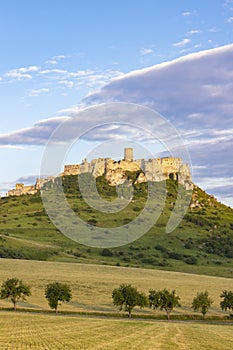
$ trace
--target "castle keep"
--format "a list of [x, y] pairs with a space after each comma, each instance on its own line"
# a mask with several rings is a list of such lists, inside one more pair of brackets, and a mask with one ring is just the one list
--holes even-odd
[[[84, 173], [90, 173], [95, 177], [104, 176], [111, 186], [115, 186], [124, 183], [127, 178], [126, 171], [139, 173], [135, 183], [141, 183], [151, 181], [159, 182], [171, 178], [178, 181], [181, 184], [188, 190], [193, 188], [190, 170], [188, 164], [183, 164], [181, 158], [166, 157], [162, 158], [142, 159], [134, 160], [132, 148], [124, 148], [124, 159], [117, 161], [110, 158], [103, 158], [93, 159], [90, 163], [86, 159], [80, 164], [64, 165], [64, 171], [58, 176], [63, 176], [76, 175]], [[8, 191], [8, 196], [19, 196], [25, 194], [33, 194], [39, 191], [44, 182], [52, 179], [38, 179], [34, 186], [25, 186], [22, 184], [17, 184], [15, 189]]]

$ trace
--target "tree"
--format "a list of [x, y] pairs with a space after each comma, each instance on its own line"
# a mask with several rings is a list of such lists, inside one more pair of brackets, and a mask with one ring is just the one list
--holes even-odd
[[222, 297], [223, 299], [220, 303], [220, 305], [221, 309], [226, 311], [228, 309], [233, 311], [233, 291], [229, 291], [225, 290], [220, 294], [221, 299]]
[[149, 299], [149, 304], [150, 308], [156, 309], [160, 307], [160, 291], [157, 291], [153, 289], [150, 289], [149, 292], [148, 301]]
[[180, 301], [179, 303], [180, 297], [179, 296], [175, 294], [175, 289], [170, 292], [166, 289], [156, 291], [156, 290], [151, 289], [150, 291], [149, 289], [149, 305], [155, 309], [160, 308], [160, 310], [165, 310], [167, 314], [167, 319], [170, 320], [170, 314], [175, 307], [179, 307], [181, 306]]
[[204, 318], [207, 312], [211, 306], [213, 302], [213, 301], [209, 296], [209, 295], [208, 291], [203, 292], [197, 293], [196, 298], [195, 296], [192, 302], [192, 308], [193, 308], [195, 312], [200, 310], [201, 314], [202, 312], [203, 318]]
[[59, 302], [68, 302], [71, 300], [72, 296], [71, 290], [69, 286], [69, 285], [58, 282], [52, 282], [54, 283], [49, 283], [46, 287], [45, 292], [45, 296], [51, 309], [55, 309], [56, 315], [58, 311], [58, 305], [60, 305]]
[[123, 309], [128, 312], [128, 317], [131, 318], [132, 316], [132, 311], [135, 306], [140, 306], [138, 307], [142, 308], [148, 305], [148, 301], [146, 295], [143, 293], [138, 292], [137, 288], [134, 287], [130, 284], [121, 284], [119, 288], [114, 289], [112, 293], [113, 303], [115, 306], [119, 306], [119, 310], [121, 311]]
[[16, 306], [17, 302], [21, 299], [22, 301], [26, 300], [26, 297], [31, 295], [30, 286], [25, 284], [20, 280], [17, 278], [9, 278], [2, 284], [0, 294], [1, 299], [10, 299], [12, 302], [14, 311], [16, 311]]

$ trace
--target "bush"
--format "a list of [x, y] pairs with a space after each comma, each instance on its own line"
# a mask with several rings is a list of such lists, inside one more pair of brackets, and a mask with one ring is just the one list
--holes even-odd
[[109, 257], [113, 256], [113, 252], [108, 249], [109, 248], [104, 248], [101, 253], [102, 256], [106, 256]]
[[193, 256], [189, 256], [191, 257], [187, 257], [184, 261], [185, 261], [185, 263], [192, 265], [196, 265], [198, 262], [197, 258]]

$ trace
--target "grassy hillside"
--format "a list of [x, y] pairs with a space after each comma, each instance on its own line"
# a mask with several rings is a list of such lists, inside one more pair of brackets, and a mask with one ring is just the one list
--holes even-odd
[[[188, 211], [180, 225], [170, 234], [165, 233], [165, 227], [175, 203], [177, 194], [177, 183], [170, 179], [166, 184], [167, 188], [166, 204], [163, 213], [155, 225], [151, 228], [149, 232], [136, 241], [125, 246], [109, 249], [98, 249], [81, 245], [65, 237], [51, 222], [46, 214], [39, 194], [4, 198], [0, 199], [0, 257], [5, 258], [76, 262], [161, 269], [233, 277], [233, 210], [218, 202], [196, 186], [193, 193], [193, 204]], [[120, 226], [129, 222], [139, 214], [144, 206], [147, 194], [147, 185], [143, 183], [134, 187], [134, 199], [124, 210], [117, 213], [107, 215], [90, 207], [84, 202], [77, 186], [77, 176], [69, 176], [62, 179], [67, 199], [75, 213], [90, 224], [106, 228]], [[101, 195], [109, 200], [116, 198], [116, 189], [108, 185], [102, 177], [97, 179], [97, 187]], [[135, 175], [128, 173], [129, 179]], [[158, 186], [158, 197], [161, 191]]]

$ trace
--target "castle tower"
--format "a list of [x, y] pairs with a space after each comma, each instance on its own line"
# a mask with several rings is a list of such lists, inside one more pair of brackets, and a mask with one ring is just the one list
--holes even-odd
[[133, 161], [133, 148], [125, 148], [124, 151], [124, 160], [131, 161]]

